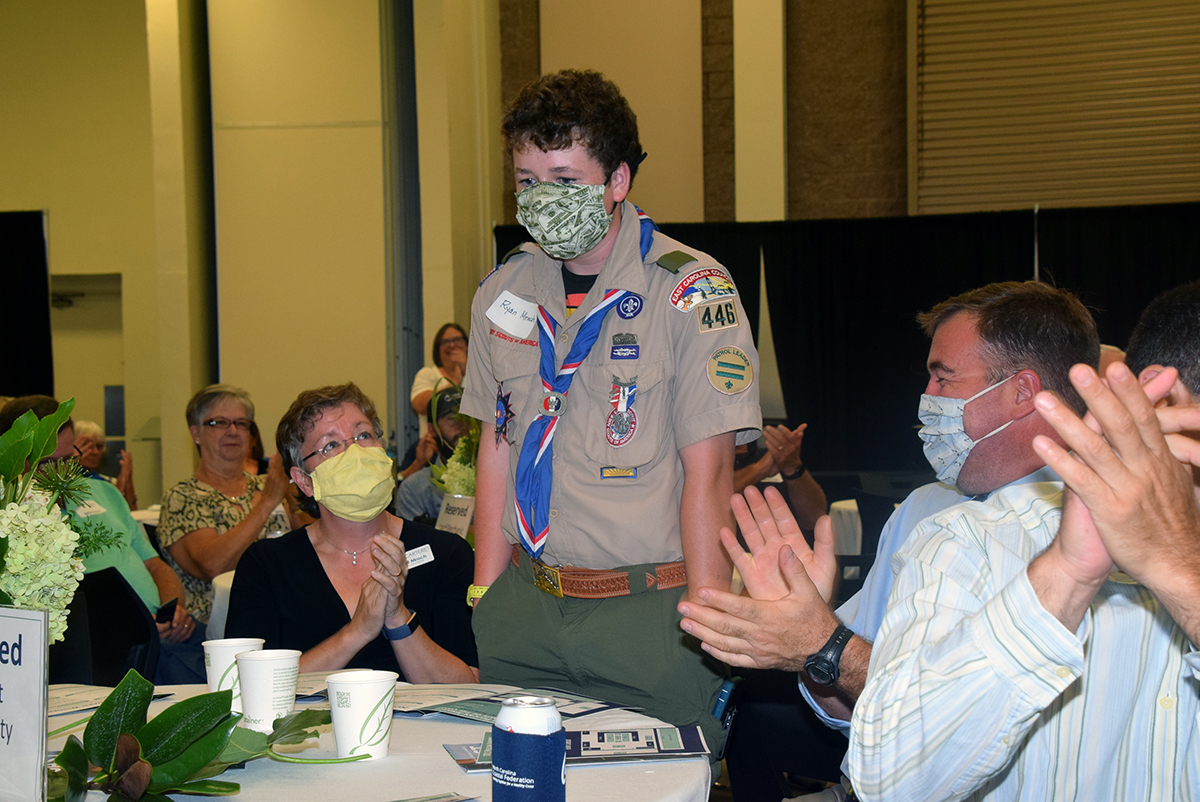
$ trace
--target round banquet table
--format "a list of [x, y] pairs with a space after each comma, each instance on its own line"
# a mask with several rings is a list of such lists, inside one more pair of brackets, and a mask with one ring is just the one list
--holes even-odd
[[[321, 802], [352, 797], [355, 802], [389, 802], [453, 792], [483, 800], [491, 800], [491, 774], [467, 774], [448, 754], [442, 744], [479, 743], [488, 725], [437, 713], [421, 717], [399, 715], [393, 718], [389, 755], [381, 759], [344, 764], [295, 764], [260, 758], [214, 778], [241, 784], [240, 798], [261, 802]], [[711, 781], [708, 760], [700, 756], [676, 760], [569, 767], [566, 772], [567, 798], [571, 802], [608, 802], [617, 797], [637, 801], [700, 802], [707, 799]], [[567, 729], [620, 729], [663, 725], [659, 721], [631, 711], [610, 710], [564, 721]], [[336, 757], [331, 728], [329, 724], [320, 728], [320, 739], [306, 742], [310, 747], [294, 753], [295, 746], [280, 748], [297, 757]], [[174, 697], [152, 702], [149, 717], [155, 716], [173, 702], [207, 691], [204, 686], [161, 686], [155, 692], [174, 692]], [[50, 731], [90, 714], [90, 710], [49, 717]], [[50, 740], [49, 753], [57, 753], [70, 733], [82, 739], [83, 726]], [[88, 802], [100, 802], [105, 796], [97, 790], [88, 794]]]

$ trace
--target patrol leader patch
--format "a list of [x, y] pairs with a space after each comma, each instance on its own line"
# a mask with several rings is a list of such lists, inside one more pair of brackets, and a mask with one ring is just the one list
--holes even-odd
[[678, 282], [670, 297], [671, 305], [683, 312], [688, 312], [696, 305], [719, 298], [736, 295], [735, 287], [722, 270], [714, 268], [707, 268], [690, 273]]
[[736, 311], [736, 307], [733, 301], [720, 301], [707, 304], [697, 308], [696, 319], [700, 333], [710, 332], [739, 326], [739, 322]]
[[710, 356], [707, 367], [708, 378], [713, 388], [724, 394], [731, 395], [737, 394], [748, 388], [753, 383], [753, 368], [751, 360], [745, 352], [735, 346], [724, 346], [719, 348]]

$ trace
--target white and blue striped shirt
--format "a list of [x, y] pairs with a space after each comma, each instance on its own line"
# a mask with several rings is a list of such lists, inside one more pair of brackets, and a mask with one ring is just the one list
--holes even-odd
[[1078, 632], [1070, 633], [1043, 608], [1028, 581], [1026, 567], [1056, 536], [1061, 515], [1061, 483], [1008, 486], [985, 501], [959, 504], [922, 522], [896, 558], [898, 571], [870, 664], [868, 683], [854, 710], [848, 762], [855, 789], [862, 798], [888, 800], [1196, 800], [1200, 792], [1200, 655], [1150, 592], [1134, 582], [1107, 581], [1096, 596]]

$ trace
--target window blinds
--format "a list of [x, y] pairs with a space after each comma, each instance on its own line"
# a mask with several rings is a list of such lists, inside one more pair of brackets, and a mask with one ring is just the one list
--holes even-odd
[[1134, 204], [1200, 200], [1200, 1], [1180, 0], [909, 0], [909, 210], [914, 214], [1026, 208]]

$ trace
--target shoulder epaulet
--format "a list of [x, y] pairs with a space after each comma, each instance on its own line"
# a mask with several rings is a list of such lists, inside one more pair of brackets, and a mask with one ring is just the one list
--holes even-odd
[[492, 270], [487, 273], [480, 282], [478, 286], [481, 286], [515, 256], [525, 253], [520, 245], [518, 245], [508, 252]]
[[675, 250], [664, 254], [656, 260], [656, 264], [660, 267], [674, 274], [678, 272], [682, 267], [692, 262], [698, 261], [696, 257], [683, 251]]

